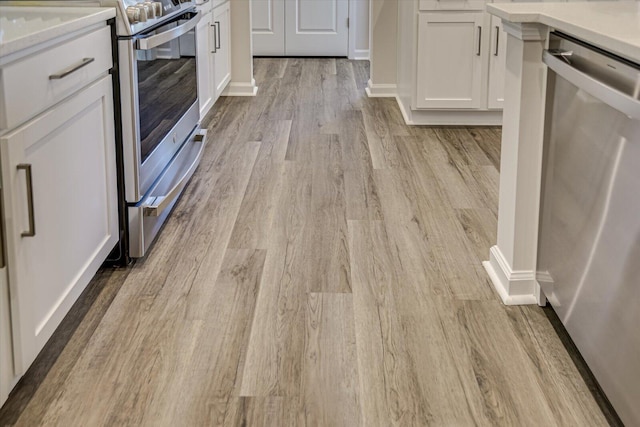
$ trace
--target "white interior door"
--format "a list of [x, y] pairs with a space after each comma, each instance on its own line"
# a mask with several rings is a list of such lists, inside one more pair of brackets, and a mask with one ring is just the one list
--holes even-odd
[[285, 0], [252, 0], [251, 5], [252, 18], [253, 48], [253, 54], [259, 56], [285, 56]]
[[348, 0], [252, 0], [253, 46], [254, 55], [275, 56], [348, 56]]
[[285, 51], [287, 56], [348, 56], [348, 0], [286, 0], [285, 11]]

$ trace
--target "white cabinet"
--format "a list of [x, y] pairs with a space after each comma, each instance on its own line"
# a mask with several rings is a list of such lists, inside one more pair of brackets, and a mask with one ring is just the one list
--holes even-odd
[[486, 17], [485, 12], [435, 12], [431, 13], [419, 13], [416, 89], [416, 108], [468, 109], [481, 108], [483, 99], [483, 88], [487, 51], [484, 40], [487, 36], [485, 21]]
[[105, 76], [69, 99], [53, 107], [24, 125], [0, 138], [0, 152], [2, 159], [3, 200], [5, 211], [7, 251], [15, 349], [23, 371], [29, 366], [118, 240], [117, 200], [112, 87], [111, 76]]
[[[499, 20], [492, 20], [490, 15], [485, 12], [485, 0], [408, 0], [398, 2], [398, 30], [397, 53], [397, 79], [396, 98], [407, 124], [430, 125], [499, 125], [502, 121], [502, 99], [503, 95], [505, 38]], [[496, 45], [499, 52], [495, 56]]]
[[199, 7], [203, 17], [196, 28], [197, 36], [198, 89], [200, 115], [201, 121], [222, 93], [230, 81], [231, 77], [231, 54], [230, 5], [228, 1], [212, 9], [209, 2]]
[[[214, 49], [212, 33], [216, 31], [211, 28], [212, 22], [212, 15], [209, 3], [204, 5], [201, 10], [203, 16], [196, 28], [197, 52], [197, 77], [200, 117], [202, 120], [215, 101], [214, 62], [214, 57], [213, 53]], [[207, 5], [209, 9], [204, 9]]]
[[0, 242], [0, 404], [5, 400], [9, 391], [30, 365], [118, 241], [119, 235], [114, 111], [113, 98], [111, 31], [105, 21], [77, 30], [74, 37], [64, 35], [1, 58], [0, 101], [5, 108], [0, 108], [1, 229], [4, 237]]
[[231, 43], [230, 20], [230, 4], [227, 2], [222, 5], [217, 7], [213, 11], [213, 27], [215, 30], [214, 36], [215, 48], [215, 85], [216, 97], [218, 97], [226, 87], [231, 78]]
[[488, 107], [491, 109], [502, 109], [504, 102], [504, 91], [506, 64], [506, 46], [507, 36], [502, 27], [502, 23], [501, 19], [495, 16], [491, 16], [491, 31], [489, 65]]

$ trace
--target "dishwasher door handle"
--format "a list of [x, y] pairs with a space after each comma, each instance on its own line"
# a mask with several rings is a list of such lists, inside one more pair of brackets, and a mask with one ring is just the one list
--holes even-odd
[[543, 53], [543, 62], [553, 71], [577, 87], [583, 90], [613, 108], [625, 114], [632, 119], [640, 120], [640, 101], [625, 93], [618, 90], [579, 70], [558, 57], [558, 55], [545, 50]]

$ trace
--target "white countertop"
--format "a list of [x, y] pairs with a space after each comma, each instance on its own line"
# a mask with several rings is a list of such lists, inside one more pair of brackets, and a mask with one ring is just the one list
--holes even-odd
[[640, 1], [626, 1], [614, 2], [601, 2], [543, 3], [495, 3], [487, 5], [487, 11], [506, 21], [517, 23], [540, 23], [571, 35], [577, 38], [635, 62], [640, 63]]
[[115, 8], [84, 7], [60, 7], [0, 6], [0, 57], [4, 56], [52, 39], [115, 17], [116, 13]]

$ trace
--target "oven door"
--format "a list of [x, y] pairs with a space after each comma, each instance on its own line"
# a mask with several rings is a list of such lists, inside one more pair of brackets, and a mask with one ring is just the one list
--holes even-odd
[[126, 196], [127, 203], [136, 204], [144, 197], [198, 124], [199, 116], [197, 93], [197, 72], [195, 52], [196, 36], [194, 29], [201, 17], [196, 11], [189, 11], [142, 34], [120, 41], [120, 76], [122, 88], [122, 115]]

